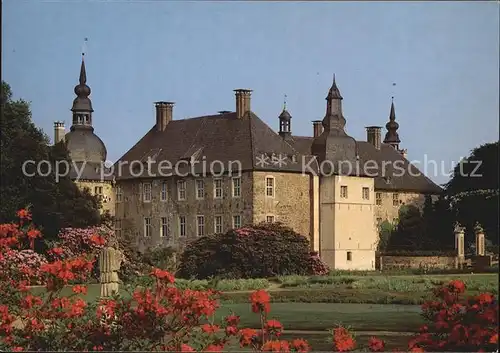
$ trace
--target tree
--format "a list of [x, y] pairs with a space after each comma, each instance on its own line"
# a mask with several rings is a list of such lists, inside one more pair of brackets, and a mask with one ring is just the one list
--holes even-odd
[[377, 251], [381, 251], [382, 252], [386, 250], [389, 244], [391, 236], [395, 229], [395, 226], [387, 220], [384, 220], [379, 226], [379, 240], [377, 246]]
[[405, 205], [400, 208], [399, 213], [399, 221], [394, 232], [391, 236], [388, 243], [388, 250], [401, 250], [412, 251], [425, 249], [428, 245], [423, 241], [425, 240], [424, 233], [424, 223], [423, 218], [418, 207], [411, 205]]
[[[23, 100], [13, 100], [11, 88], [6, 82], [2, 82], [1, 103], [3, 113], [0, 125], [1, 141], [1, 150], [0, 189], [1, 193], [0, 216], [0, 223], [15, 221], [16, 211], [30, 205], [35, 225], [43, 230], [45, 239], [53, 239], [62, 227], [84, 227], [100, 224], [99, 201], [87, 191], [81, 191], [69, 177], [61, 177], [57, 181], [54, 171], [55, 162], [63, 160], [70, 161], [69, 155], [65, 143], [59, 143], [54, 146], [50, 146], [48, 137], [32, 123], [29, 103]], [[34, 161], [30, 164], [24, 164], [28, 161]], [[36, 165], [41, 166], [37, 172]], [[45, 160], [44, 164], [38, 164]]]
[[455, 219], [466, 227], [466, 236], [467, 242], [474, 242], [474, 237], [473, 233], [474, 223], [479, 222], [483, 227], [487, 238], [498, 245], [499, 203], [499, 143], [498, 142], [484, 144], [472, 150], [470, 156], [463, 160], [455, 166], [452, 177], [449, 182], [445, 185], [446, 191], [446, 195], [451, 203]]

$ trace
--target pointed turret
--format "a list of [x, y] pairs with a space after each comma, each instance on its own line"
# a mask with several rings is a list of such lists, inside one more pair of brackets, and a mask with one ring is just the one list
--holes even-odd
[[91, 93], [91, 88], [86, 84], [87, 78], [84, 58], [84, 54], [82, 52], [82, 58], [79, 79], [79, 84], [75, 86], [74, 91], [77, 97], [74, 99], [72, 107], [73, 117], [73, 123], [72, 130], [76, 125], [92, 126], [92, 114], [93, 110], [91, 101], [89, 97]]
[[396, 149], [399, 150], [399, 143], [401, 142], [399, 136], [397, 132], [399, 125], [396, 121], [396, 117], [393, 96], [392, 98], [390, 112], [389, 117], [389, 121], [386, 125], [387, 132], [386, 134], [383, 142], [392, 146]]
[[322, 121], [323, 129], [322, 133], [314, 139], [311, 149], [312, 154], [316, 155], [320, 162], [326, 160], [333, 163], [328, 163], [333, 169], [332, 173], [345, 175], [353, 173], [353, 169], [348, 170], [348, 167], [355, 168], [357, 152], [356, 141], [345, 132], [346, 120], [343, 115], [342, 106], [342, 102], [343, 98], [336, 83], [335, 74], [332, 85], [326, 98], [327, 102], [326, 113]]
[[285, 101], [284, 99], [283, 109], [280, 115], [279, 116], [279, 122], [280, 126], [279, 131], [279, 135], [286, 139], [291, 137], [291, 118], [292, 118], [286, 107], [286, 94], [285, 96]]

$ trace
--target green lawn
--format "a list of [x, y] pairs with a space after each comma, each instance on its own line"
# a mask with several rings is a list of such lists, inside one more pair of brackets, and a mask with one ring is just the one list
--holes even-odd
[[[416, 332], [423, 323], [420, 313], [420, 306], [406, 305], [362, 304], [305, 303], [273, 303], [268, 317], [278, 319], [284, 326], [285, 330], [303, 330], [318, 331], [330, 329], [340, 324], [358, 331], [381, 331], [404, 332]], [[251, 312], [250, 304], [223, 304], [216, 314], [216, 322], [231, 312], [241, 316], [241, 324], [245, 327], [260, 328], [259, 316]]]

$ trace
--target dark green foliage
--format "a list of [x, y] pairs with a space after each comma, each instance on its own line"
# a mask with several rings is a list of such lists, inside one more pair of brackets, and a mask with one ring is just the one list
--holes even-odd
[[499, 141], [492, 143], [488, 143], [480, 146], [472, 151], [470, 156], [457, 165], [454, 169], [453, 175], [451, 179], [446, 185], [446, 193], [449, 201], [453, 202], [453, 209], [455, 213], [456, 220], [466, 227], [466, 242], [470, 243], [474, 242], [474, 234], [473, 230], [475, 222], [479, 222], [483, 226], [486, 237], [495, 244], [498, 244], [499, 206]]
[[308, 265], [310, 257], [310, 246], [307, 238], [278, 223], [270, 224], [266, 222], [261, 224], [229, 231], [224, 234], [218, 234], [202, 237], [189, 244], [181, 256], [177, 276], [184, 278], [194, 278], [203, 279], [211, 277], [228, 278], [263, 278], [288, 274], [307, 274], [310, 270]]
[[387, 250], [407, 250], [411, 251], [424, 249], [427, 245], [425, 241], [424, 230], [424, 221], [419, 209], [413, 205], [405, 205], [400, 208], [399, 213], [399, 221], [394, 232], [392, 234], [388, 243]]
[[385, 220], [379, 226], [379, 240], [377, 246], [377, 250], [380, 251], [385, 251], [387, 248], [389, 244], [391, 236], [395, 229], [395, 226], [391, 223], [389, 221]]
[[172, 271], [175, 267], [175, 251], [172, 247], [167, 247], [157, 246], [159, 247], [149, 248], [142, 254], [142, 262], [150, 266], [164, 270]]
[[[30, 205], [34, 223], [44, 232], [44, 239], [50, 240], [55, 239], [60, 229], [64, 227], [83, 227], [97, 225], [100, 221], [98, 199], [86, 192], [80, 191], [74, 182], [67, 177], [61, 177], [57, 180], [54, 172], [46, 176], [41, 176], [38, 172], [33, 176], [29, 176], [24, 173], [22, 168], [24, 163], [31, 160], [37, 163], [41, 161], [48, 161], [53, 171], [56, 161], [69, 160], [69, 155], [65, 144], [61, 143], [54, 146], [49, 146], [49, 139], [32, 122], [29, 104], [22, 100], [12, 101], [12, 93], [8, 84], [2, 81], [2, 117], [0, 126], [1, 138], [1, 163], [0, 176], [1, 184], [0, 223], [9, 222], [16, 219], [16, 211]], [[32, 173], [37, 169], [32, 165], [27, 167], [25, 172]], [[50, 168], [46, 165], [44, 172]], [[39, 251], [42, 244], [38, 242]]]

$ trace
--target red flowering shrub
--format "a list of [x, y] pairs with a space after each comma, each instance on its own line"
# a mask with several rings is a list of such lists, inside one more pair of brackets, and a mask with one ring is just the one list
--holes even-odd
[[[269, 317], [270, 309], [270, 295], [261, 289], [250, 294], [252, 311], [260, 315], [261, 328], [239, 328], [239, 316], [232, 314], [226, 317], [218, 325], [211, 320], [218, 307], [217, 294], [213, 290], [201, 291], [175, 288], [173, 274], [160, 269], [153, 269], [150, 274], [154, 282], [153, 287], [136, 290], [130, 299], [118, 296], [98, 300], [94, 303], [87, 303], [77, 295], [86, 292], [86, 285], [73, 285], [73, 295], [61, 296], [61, 289], [72, 280], [86, 281], [93, 266], [93, 258], [80, 254], [74, 257], [57, 258], [40, 266], [39, 272], [47, 287], [47, 294], [42, 296], [33, 295], [26, 287], [26, 282], [12, 277], [18, 270], [9, 268], [0, 278], [0, 350], [21, 351], [75, 350], [80, 351], [122, 351], [126, 350], [143, 351], [221, 352], [234, 342], [257, 351], [284, 352], [310, 352], [310, 345], [304, 339], [282, 340], [283, 325], [277, 320]], [[466, 286], [461, 281], [452, 281], [449, 285], [436, 290], [436, 300], [425, 304], [422, 312], [430, 324], [422, 328], [422, 332], [409, 342], [409, 351], [495, 351], [498, 341], [498, 304], [495, 297], [487, 293], [469, 299], [461, 298]], [[0, 225], [0, 259], [5, 257], [12, 247], [20, 247], [24, 244], [31, 244], [26, 223], [29, 219], [29, 213], [22, 213], [21, 223], [17, 225]], [[359, 348], [352, 334], [342, 326], [332, 330], [332, 351], [350, 351]], [[367, 349], [376, 352], [385, 350], [385, 342], [371, 336]], [[55, 247], [52, 252], [56, 258], [62, 250]]]

